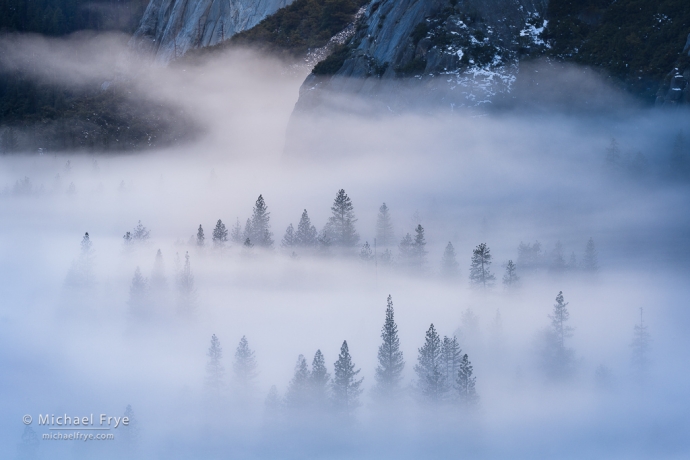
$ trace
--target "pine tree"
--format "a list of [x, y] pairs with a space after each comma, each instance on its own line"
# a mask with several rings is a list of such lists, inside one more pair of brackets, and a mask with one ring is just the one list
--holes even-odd
[[127, 231], [123, 236], [123, 238], [125, 246], [127, 246], [131, 245], [134, 241], [133, 237], [131, 233], [132, 232]]
[[621, 159], [620, 149], [617, 142], [615, 138], [612, 138], [611, 142], [609, 146], [606, 150], [606, 158], [605, 156], [606, 163], [609, 168], [615, 168], [620, 165]]
[[74, 260], [65, 280], [65, 285], [72, 287], [87, 287], [94, 284], [94, 267], [95, 251], [88, 232], [86, 232], [83, 237], [80, 245], [81, 249], [78, 259]]
[[463, 405], [470, 407], [477, 405], [479, 399], [475, 387], [476, 377], [473, 377], [473, 368], [466, 353], [462, 358], [457, 374], [456, 385], [460, 401]]
[[460, 347], [456, 335], [452, 339], [444, 335], [441, 347], [441, 371], [443, 375], [443, 379], [445, 386], [444, 393], [451, 394], [454, 388], [458, 372], [460, 369], [462, 358], [462, 351]]
[[593, 238], [590, 237], [588, 241], [585, 249], [585, 253], [582, 262], [584, 271], [591, 273], [597, 273], [599, 269], [598, 255]]
[[427, 252], [425, 248], [426, 244], [423, 227], [419, 224], [415, 229], [415, 235], [413, 244], [412, 248], [413, 254], [413, 261], [414, 267], [418, 270], [422, 270], [426, 263], [426, 258]]
[[377, 219], [376, 229], [377, 243], [384, 247], [384, 248], [393, 244], [395, 239], [394, 232], [389, 210], [385, 202], [383, 203], [379, 209], [379, 213]]
[[317, 349], [312, 362], [312, 368], [309, 376], [309, 380], [311, 391], [313, 401], [317, 409], [325, 409], [328, 402], [328, 386], [330, 379], [330, 375], [327, 370], [325, 363], [325, 359], [321, 351]]
[[505, 273], [503, 277], [503, 283], [506, 288], [510, 289], [516, 286], [519, 281], [519, 277], [517, 276], [516, 267], [512, 260], [509, 260], [505, 267]]
[[88, 232], [86, 231], [81, 243], [81, 263], [84, 283], [87, 285], [91, 285], [93, 282], [93, 273], [94, 251], [92, 243]]
[[557, 241], [552, 252], [551, 259], [551, 263], [549, 267], [549, 270], [554, 273], [563, 273], [566, 268], [566, 262], [565, 262], [563, 246], [561, 242]]
[[197, 232], [196, 239], [196, 245], [199, 247], [203, 247], [205, 243], [205, 238], [203, 229], [201, 224], [200, 224]]
[[164, 263], [162, 253], [160, 249], [158, 249], [156, 255], [153, 269], [151, 273], [150, 280], [150, 284], [153, 289], [164, 289], [167, 285]]
[[394, 310], [391, 294], [387, 299], [387, 305], [384, 324], [381, 333], [382, 342], [378, 350], [378, 365], [375, 372], [375, 377], [376, 383], [375, 392], [380, 400], [387, 400], [394, 399], [398, 394], [400, 390], [400, 383], [402, 379], [402, 374], [405, 364], [400, 346], [398, 334], [398, 329], [394, 319]]
[[253, 209], [251, 221], [250, 240], [256, 245], [263, 248], [272, 248], [274, 243], [272, 237], [273, 235], [270, 231], [270, 212], [268, 212], [266, 204], [262, 195], [259, 195]]
[[234, 243], [238, 245], [242, 244], [244, 240], [242, 231], [242, 227], [240, 223], [239, 218], [237, 218], [236, 223], [233, 227], [230, 233], [230, 240]]
[[219, 339], [214, 333], [211, 338], [211, 344], [207, 353], [209, 360], [206, 367], [207, 373], [206, 384], [210, 391], [217, 397], [224, 388], [224, 380], [225, 370], [222, 364], [222, 350]]
[[576, 270], [577, 268], [577, 260], [575, 252], [573, 251], [570, 256], [568, 263], [566, 265], [566, 270], [571, 271], [571, 272]]
[[276, 386], [272, 385], [268, 393], [264, 403], [264, 410], [266, 419], [271, 422], [275, 422], [277, 420], [282, 408], [282, 403]]
[[40, 437], [31, 426], [25, 426], [21, 438], [21, 442], [17, 445], [18, 453], [18, 460], [35, 460], [39, 458]]
[[374, 256], [372, 249], [368, 242], [365, 242], [360, 251], [360, 252], [359, 256], [362, 261], [367, 262], [373, 260]]
[[472, 285], [485, 288], [492, 285], [496, 277], [490, 272], [491, 258], [490, 250], [485, 243], [480, 243], [473, 252], [470, 269], [470, 281]]
[[130, 312], [136, 315], [141, 315], [145, 314], [148, 294], [148, 282], [142, 275], [139, 267], [136, 268], [130, 287], [129, 299], [128, 303], [130, 310]]
[[286, 230], [285, 234], [281, 242], [281, 246], [285, 248], [290, 248], [294, 246], [295, 246], [296, 240], [294, 228], [292, 224], [289, 224], [289, 225]]
[[412, 266], [414, 262], [414, 242], [410, 234], [408, 232], [402, 239], [399, 245], [400, 262], [403, 266], [408, 267]]
[[533, 245], [528, 243], [528, 244], [521, 242], [518, 247], [518, 256], [517, 265], [521, 267], [521, 269], [534, 269], [540, 267], [543, 263], [544, 256], [542, 252], [541, 244], [538, 240]]
[[643, 383], [647, 378], [649, 367], [649, 354], [651, 338], [643, 318], [643, 311], [641, 307], [640, 312], [640, 323], [634, 326], [634, 331], [633, 340], [631, 344], [632, 352], [632, 364], [634, 377], [636, 378], [639, 383]]
[[254, 380], [257, 376], [257, 365], [254, 352], [249, 347], [248, 342], [245, 336], [242, 336], [235, 353], [235, 359], [233, 366], [235, 384], [240, 391], [246, 394], [250, 392], [254, 383]]
[[142, 224], [140, 220], [139, 220], [137, 225], [134, 229], [132, 233], [132, 237], [134, 241], [144, 243], [148, 241], [150, 237], [150, 231]]
[[359, 405], [359, 396], [362, 392], [361, 385], [363, 378], [355, 379], [361, 370], [355, 370], [355, 366], [351, 358], [346, 340], [341, 347], [338, 359], [334, 364], [334, 375], [332, 383], [332, 397], [334, 409], [348, 418]]
[[127, 404], [123, 415], [123, 419], [126, 418], [128, 422], [127, 425], [122, 424], [121, 427], [122, 431], [120, 437], [124, 445], [127, 458], [133, 458], [139, 439], [139, 430], [138, 421], [131, 405]]
[[418, 361], [414, 368], [418, 378], [417, 387], [423, 398], [428, 402], [434, 403], [440, 401], [443, 395], [445, 382], [443, 374], [442, 353], [441, 340], [432, 323], [426, 334], [425, 343], [419, 350]]
[[191, 268], [190, 257], [187, 251], [185, 255], [185, 261], [184, 266], [178, 275], [177, 279], [178, 295], [178, 309], [180, 313], [188, 314], [192, 312], [196, 309], [196, 290], [194, 284], [194, 277]]
[[295, 244], [300, 247], [313, 247], [317, 245], [318, 235], [316, 228], [312, 225], [306, 209], [304, 209], [295, 234]]
[[574, 362], [573, 350], [567, 348], [565, 344], [566, 339], [572, 337], [573, 328], [566, 325], [566, 323], [569, 319], [569, 313], [567, 307], [568, 303], [565, 301], [561, 290], [556, 298], [556, 302], [552, 314], [548, 316], [551, 320], [551, 327], [545, 331], [543, 355], [545, 369], [548, 375], [555, 379], [563, 379], [567, 377], [572, 373]]
[[300, 354], [295, 367], [295, 372], [286, 392], [285, 397], [285, 402], [287, 407], [293, 410], [305, 410], [309, 404], [310, 400], [310, 382], [309, 380], [310, 374], [306, 360], [304, 356]]
[[245, 225], [243, 233], [243, 241], [250, 240], [254, 238], [251, 219], [249, 218], [248, 218]]
[[328, 233], [332, 240], [332, 244], [336, 246], [347, 247], [352, 247], [356, 245], [359, 240], [359, 236], [354, 226], [357, 221], [354, 214], [352, 202], [342, 188], [337, 194], [332, 207], [331, 206], [332, 215], [329, 219], [328, 224]]
[[448, 242], [443, 255], [441, 262], [441, 274], [445, 277], [450, 279], [458, 277], [459, 271], [459, 264], [457, 261], [456, 254], [453, 246], [451, 242]]
[[212, 238], [213, 243], [215, 248], [219, 248], [224, 246], [228, 239], [228, 231], [224, 223], [219, 219], [213, 231]]

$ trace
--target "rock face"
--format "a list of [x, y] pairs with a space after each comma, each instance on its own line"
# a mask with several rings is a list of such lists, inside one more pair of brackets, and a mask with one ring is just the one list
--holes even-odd
[[[412, 85], [421, 88], [425, 99], [455, 106], [476, 106], [491, 100], [496, 95], [510, 90], [516, 76], [518, 59], [525, 54], [539, 54], [547, 45], [541, 37], [547, 22], [544, 18], [547, 4], [545, 0], [374, 0], [368, 6], [355, 34], [344, 50], [329, 57], [330, 62], [320, 68], [330, 69], [322, 73], [318, 66], [304, 83], [297, 108], [307, 108], [318, 103], [323, 90], [343, 91], [365, 96], [383, 96], [396, 92], [396, 86], [406, 87]], [[395, 98], [388, 97], [387, 105]]]
[[235, 34], [254, 26], [267, 16], [290, 4], [293, 0], [151, 0], [145, 12], [140, 25], [129, 43], [136, 48], [155, 52], [157, 61], [164, 63], [182, 56], [190, 49], [215, 45], [231, 37]]
[[[676, 106], [681, 104], [685, 105], [690, 103], [690, 66], [685, 67], [677, 67], [669, 73], [657, 93], [656, 106]], [[687, 53], [690, 58], [690, 33], [682, 53], [683, 54]]]

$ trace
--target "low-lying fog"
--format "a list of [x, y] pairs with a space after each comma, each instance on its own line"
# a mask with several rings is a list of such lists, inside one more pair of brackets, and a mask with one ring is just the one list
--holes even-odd
[[[465, 115], [444, 109], [396, 114], [320, 114], [288, 124], [306, 69], [239, 51], [198, 64], [155, 69], [129, 56], [116, 39], [79, 47], [86, 57], [107, 51], [136, 90], [183, 107], [206, 130], [196, 141], [160, 151], [133, 154], [31, 153], [0, 157], [0, 368], [0, 444], [3, 458], [159, 458], [164, 459], [275, 458], [685, 458], [690, 451], [688, 263], [690, 256], [690, 183], [683, 161], [690, 153], [677, 134], [690, 126], [687, 112], [630, 109], [622, 115], [522, 112]], [[478, 401], [458, 396], [457, 382], [448, 382], [442, 396], [431, 396], [415, 367], [431, 323], [441, 338], [455, 336], [473, 366]], [[302, 353], [310, 370], [315, 352], [321, 349], [331, 378], [344, 339], [362, 384], [357, 407], [343, 411], [307, 388], [302, 406], [293, 397], [299, 382], [294, 365]], [[33, 73], [33, 78], [66, 81], [74, 74], [93, 83], [112, 70], [113, 60], [60, 58], [75, 43], [28, 39], [19, 44], [52, 70]], [[340, 189], [351, 199], [359, 240], [343, 249], [331, 233], [309, 248], [281, 245], [289, 223], [297, 230], [304, 209], [321, 237]], [[375, 370], [389, 294], [392, 300], [405, 365], [397, 394], [381, 403]], [[114, 433], [115, 440], [41, 440], [44, 434], [75, 433], [38, 422], [45, 415], [79, 417], [94, 415], [96, 428], [101, 414], [130, 418], [130, 426], [81, 433]], [[264, 250], [251, 232], [243, 231], [260, 194], [267, 204], [274, 248]], [[470, 280], [473, 251], [483, 242], [489, 247], [495, 281], [486, 287]], [[569, 312], [562, 346], [552, 335], [555, 299], [561, 290]], [[399, 247], [406, 234], [416, 237], [422, 225], [427, 253], [413, 260]], [[243, 374], [235, 353], [243, 335], [255, 356], [256, 368]], [[385, 202], [395, 237], [383, 245], [376, 221]], [[228, 242], [215, 245], [212, 234], [220, 218], [228, 230]], [[515, 263], [518, 282], [509, 287], [502, 282], [509, 259]], [[223, 351], [214, 368], [209, 352], [214, 333]], [[450, 241], [459, 267], [441, 263]], [[236, 242], [231, 234], [238, 221], [242, 230]], [[326, 386], [326, 398], [337, 394], [337, 386]], [[293, 149], [284, 154], [287, 132]], [[200, 246], [197, 235], [201, 224], [205, 238]]]

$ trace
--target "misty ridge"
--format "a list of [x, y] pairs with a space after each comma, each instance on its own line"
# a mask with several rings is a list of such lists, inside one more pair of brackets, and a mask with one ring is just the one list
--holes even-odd
[[[3, 265], [0, 361], [4, 370], [2, 449], [21, 458], [389, 458], [453, 457], [532, 458], [548, 453], [557, 458], [680, 458], [688, 452], [687, 337], [688, 180], [690, 176], [690, 123], [686, 112], [641, 110], [595, 77], [577, 83], [601, 91], [612, 110], [568, 110], [559, 88], [538, 110], [463, 110], [413, 105], [404, 111], [334, 94], [327, 111], [293, 112], [306, 69], [245, 50], [230, 51], [221, 59], [167, 67], [141, 67], [121, 43], [85, 41], [81, 60], [65, 59], [54, 51], [76, 52], [78, 46], [33, 37], [22, 42], [13, 64], [31, 71], [36, 80], [98, 85], [116, 69], [134, 101], [141, 95], [185, 113], [196, 134], [145, 153], [97, 155], [75, 142], [75, 153], [47, 149], [0, 157], [1, 250]], [[18, 423], [23, 414], [103, 411], [129, 416], [133, 423], [108, 445], [39, 443], [41, 427], [25, 428]], [[5, 133], [2, 142], [14, 148], [27, 133]], [[36, 53], [42, 65], [21, 60]]]

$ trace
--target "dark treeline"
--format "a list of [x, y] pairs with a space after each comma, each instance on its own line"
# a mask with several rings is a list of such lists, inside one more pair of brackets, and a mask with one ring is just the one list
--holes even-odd
[[196, 129], [193, 123], [176, 108], [140, 98], [135, 99], [119, 86], [67, 87], [50, 83], [41, 83], [19, 72], [3, 72], [0, 68], [0, 152], [4, 154], [31, 151], [63, 151], [67, 150], [114, 151], [133, 150], [168, 145], [178, 140], [189, 138]]
[[118, 30], [131, 33], [136, 29], [145, 9], [148, 4], [148, 0], [101, 0], [97, 1], [85, 0], [0, 0], [0, 34], [9, 32], [34, 33], [52, 36], [59, 36], [86, 29], [99, 31], [110, 30]]

